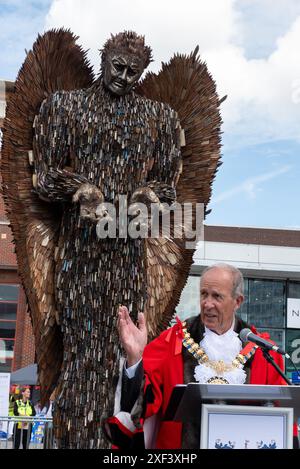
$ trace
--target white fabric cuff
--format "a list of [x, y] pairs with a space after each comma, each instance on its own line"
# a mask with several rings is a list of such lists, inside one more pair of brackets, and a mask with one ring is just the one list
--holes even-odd
[[137, 363], [128, 368], [125, 367], [127, 366], [124, 366], [125, 370], [125, 372], [128, 378], [131, 379], [135, 376], [135, 373], [138, 366], [142, 360], [141, 358]]

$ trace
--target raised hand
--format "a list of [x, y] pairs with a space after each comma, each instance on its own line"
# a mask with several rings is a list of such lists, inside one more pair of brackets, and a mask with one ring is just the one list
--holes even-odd
[[129, 367], [137, 363], [142, 357], [144, 349], [147, 343], [147, 332], [144, 314], [140, 312], [138, 315], [138, 327], [134, 324], [129, 314], [127, 307], [121, 305], [118, 312], [118, 330], [121, 342], [124, 349], [126, 353], [127, 359], [127, 366]]

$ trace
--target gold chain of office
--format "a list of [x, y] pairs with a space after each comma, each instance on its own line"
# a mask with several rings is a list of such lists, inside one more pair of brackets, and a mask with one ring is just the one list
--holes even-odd
[[[203, 364], [208, 367], [212, 368], [216, 373], [217, 375], [222, 374], [244, 366], [246, 362], [250, 359], [253, 354], [255, 353], [257, 346], [253, 344], [249, 348], [249, 344], [239, 353], [237, 355], [231, 363], [232, 364], [227, 364], [222, 360], [214, 361], [209, 359], [209, 358], [203, 349], [194, 340], [191, 336], [187, 329], [186, 322], [182, 323], [183, 340], [183, 344], [189, 352], [195, 357], [199, 364]], [[230, 384], [224, 377], [214, 376], [207, 381], [207, 383], [214, 384]]]

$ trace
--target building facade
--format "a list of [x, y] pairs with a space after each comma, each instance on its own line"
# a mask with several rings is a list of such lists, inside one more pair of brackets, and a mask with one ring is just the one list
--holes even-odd
[[[268, 331], [275, 342], [289, 353], [295, 365], [300, 369], [300, 231], [275, 229], [205, 226], [204, 231], [204, 241], [200, 243], [194, 257], [194, 263], [186, 286], [182, 293], [181, 300], [177, 308], [178, 316], [183, 319], [199, 313], [200, 296], [199, 289], [199, 282], [201, 274], [205, 267], [217, 263], [228, 263], [237, 267], [242, 271], [245, 281], [245, 300], [238, 314], [243, 319], [251, 325], [255, 325], [259, 332]], [[285, 365], [287, 373], [290, 377], [294, 367], [287, 359]]]
[[[8, 220], [5, 214], [5, 209], [3, 200], [0, 194], [0, 372], [11, 372], [33, 363], [35, 358], [35, 353], [34, 340], [30, 317], [27, 310], [25, 294], [18, 273], [17, 264], [12, 235]], [[0, 81], [0, 129], [2, 128], [5, 111], [6, 100], [9, 94], [13, 92], [13, 82]]]

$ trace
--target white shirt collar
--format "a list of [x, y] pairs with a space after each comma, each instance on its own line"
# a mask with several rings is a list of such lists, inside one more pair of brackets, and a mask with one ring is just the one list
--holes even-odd
[[[242, 343], [237, 333], [234, 330], [235, 320], [234, 318], [231, 328], [223, 334], [219, 335], [205, 327], [205, 332], [202, 340], [200, 343], [200, 347], [202, 347], [211, 361], [223, 361], [228, 365], [230, 365], [237, 354], [241, 351]], [[200, 383], [206, 383], [211, 379], [216, 377], [216, 370], [207, 363], [203, 363], [195, 367], [194, 378]], [[219, 374], [231, 384], [244, 384], [246, 380], [246, 374], [243, 368], [235, 368], [230, 371], [228, 371]]]
[[219, 335], [213, 331], [205, 327], [205, 332], [202, 340], [199, 345], [204, 349], [210, 360], [222, 360], [226, 363], [230, 363], [236, 356], [240, 351], [242, 347], [242, 343], [237, 334], [234, 330], [235, 319], [230, 329], [223, 334]]

